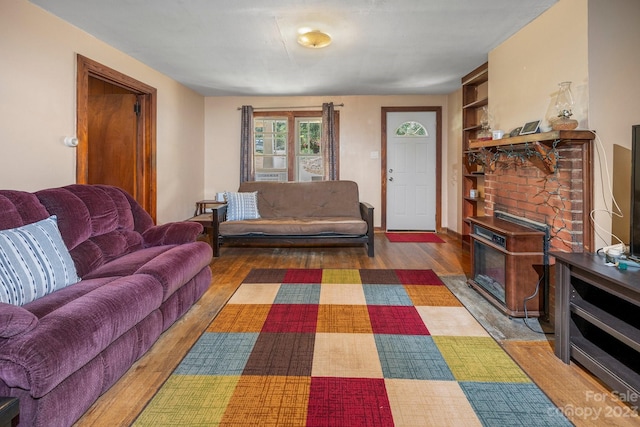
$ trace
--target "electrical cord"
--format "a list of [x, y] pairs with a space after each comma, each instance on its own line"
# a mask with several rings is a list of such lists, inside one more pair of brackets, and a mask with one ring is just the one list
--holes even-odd
[[524, 323], [529, 329], [535, 333], [547, 335], [554, 335], [554, 332], [537, 331], [530, 326], [528, 322], [527, 302], [532, 299], [535, 298], [539, 291], [540, 285], [545, 275], [541, 275], [537, 283], [534, 293], [530, 296], [524, 298], [523, 303], [525, 317], [524, 318]]
[[[598, 212], [603, 212], [608, 214], [611, 219], [612, 216], [616, 216], [623, 219], [624, 215], [613, 193], [611, 176], [609, 171], [608, 162], [602, 141], [597, 133], [594, 133], [596, 142], [596, 150], [599, 155], [598, 158], [600, 160], [601, 172], [603, 165], [606, 178], [606, 183], [603, 182], [602, 188], [603, 192], [603, 198], [605, 205], [605, 209], [594, 209], [590, 211], [589, 216], [594, 226], [594, 230], [600, 239], [606, 241], [598, 231], [609, 234], [610, 237], [615, 239], [620, 243], [624, 244], [624, 242], [617, 236], [610, 231], [605, 229], [596, 222], [595, 215]], [[607, 204], [606, 194], [604, 194], [605, 186], [608, 191], [612, 201], [612, 207], [611, 210]], [[600, 178], [603, 178], [602, 173]]]

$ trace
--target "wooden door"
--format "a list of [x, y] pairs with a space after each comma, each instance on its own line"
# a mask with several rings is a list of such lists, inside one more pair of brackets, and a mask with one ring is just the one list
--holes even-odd
[[[157, 93], [156, 89], [119, 72], [87, 58], [77, 54], [77, 128], [76, 133], [79, 143], [77, 149], [77, 183], [86, 184], [90, 182], [89, 133], [90, 121], [90, 98], [94, 95], [130, 95], [137, 99], [139, 106], [135, 133], [136, 147], [135, 152], [125, 149], [123, 154], [114, 148], [113, 153], [106, 153], [117, 157], [108, 157], [94, 146], [93, 162], [103, 169], [107, 169], [101, 163], [111, 165], [110, 179], [114, 179], [115, 173], [121, 165], [126, 165], [126, 170], [134, 174], [132, 179], [121, 179], [119, 185], [129, 191], [135, 199], [151, 216], [155, 221], [157, 200], [156, 177], [156, 125]], [[102, 118], [106, 123], [117, 124], [114, 129], [122, 127], [117, 118], [112, 117], [108, 120]], [[123, 107], [123, 111], [130, 119], [134, 117], [129, 115], [133, 109]], [[127, 134], [131, 133], [131, 123], [126, 121]], [[101, 176], [93, 176], [92, 180], [107, 181]], [[94, 119], [98, 113], [93, 112]], [[108, 133], [115, 132], [111, 129]], [[104, 161], [101, 156], [106, 156]]]
[[[436, 180], [436, 113], [424, 111], [387, 112], [387, 195], [387, 230], [415, 230], [432, 231], [436, 230]], [[396, 130], [405, 123], [415, 123], [420, 125], [425, 131], [423, 135], [397, 135]]]
[[138, 120], [136, 112], [137, 96], [133, 94], [102, 94], [89, 96], [88, 109], [88, 184], [106, 184], [120, 187], [138, 200], [137, 182], [138, 146], [137, 138]]

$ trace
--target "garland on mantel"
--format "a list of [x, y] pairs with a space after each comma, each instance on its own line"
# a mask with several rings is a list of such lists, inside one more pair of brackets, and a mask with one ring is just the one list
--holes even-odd
[[[556, 163], [560, 157], [558, 153], [557, 146], [562, 140], [557, 139], [552, 142], [551, 148], [543, 154], [531, 144], [527, 142], [520, 144], [516, 147], [515, 145], [506, 145], [494, 147], [491, 149], [483, 147], [476, 151], [468, 151], [468, 160], [470, 164], [476, 164], [484, 166], [485, 170], [493, 171], [503, 155], [508, 160], [516, 160], [522, 163], [528, 160], [536, 160], [541, 161], [545, 164], [549, 164]], [[503, 168], [509, 167], [510, 162], [502, 161]]]
[[[528, 143], [518, 144], [517, 148], [513, 145], [494, 147], [490, 149], [484, 147], [477, 151], [469, 151], [468, 156], [469, 163], [483, 166], [486, 171], [494, 171], [496, 166], [500, 164], [502, 169], [506, 169], [515, 162], [523, 164], [527, 161], [538, 161], [544, 164], [557, 163], [560, 158], [557, 147], [561, 140], [555, 139], [550, 148], [544, 155], [532, 145]], [[553, 172], [546, 172], [543, 187], [536, 195], [541, 197], [545, 200], [539, 205], [547, 206], [551, 208], [554, 214], [549, 225], [551, 229], [550, 242], [561, 232], [568, 229], [566, 222], [561, 213], [567, 209], [566, 204], [567, 200], [561, 197], [560, 191], [563, 186], [558, 180], [558, 169], [554, 167]], [[552, 199], [560, 201], [561, 206], [551, 203]], [[563, 245], [570, 247], [564, 239], [560, 239]], [[556, 188], [552, 188], [554, 183]]]

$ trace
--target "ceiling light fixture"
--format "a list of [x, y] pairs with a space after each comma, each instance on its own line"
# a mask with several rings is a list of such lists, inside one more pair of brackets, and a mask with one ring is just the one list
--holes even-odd
[[299, 35], [297, 40], [299, 44], [305, 47], [317, 49], [326, 47], [330, 44], [332, 40], [330, 36], [327, 34], [317, 30], [311, 30], [303, 33]]

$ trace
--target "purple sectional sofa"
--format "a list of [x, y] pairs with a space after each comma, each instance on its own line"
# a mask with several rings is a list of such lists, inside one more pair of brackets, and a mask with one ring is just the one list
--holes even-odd
[[[46, 294], [20, 305], [0, 301], [0, 396], [16, 396], [20, 402], [20, 426], [70, 426], [142, 356], [166, 330], [198, 300], [210, 285], [212, 250], [208, 243], [195, 241], [203, 226], [192, 221], [155, 226], [150, 216], [125, 192], [115, 187], [96, 185], [71, 185], [32, 193], [7, 190], [0, 191], [0, 229], [0, 233], [11, 233], [29, 224], [56, 221], [61, 236], [76, 269], [67, 276], [81, 280], [59, 288], [38, 290]], [[27, 298], [27, 291], [13, 293], [13, 297]], [[5, 276], [5, 284], [12, 281]], [[5, 298], [11, 298], [5, 289]]]

